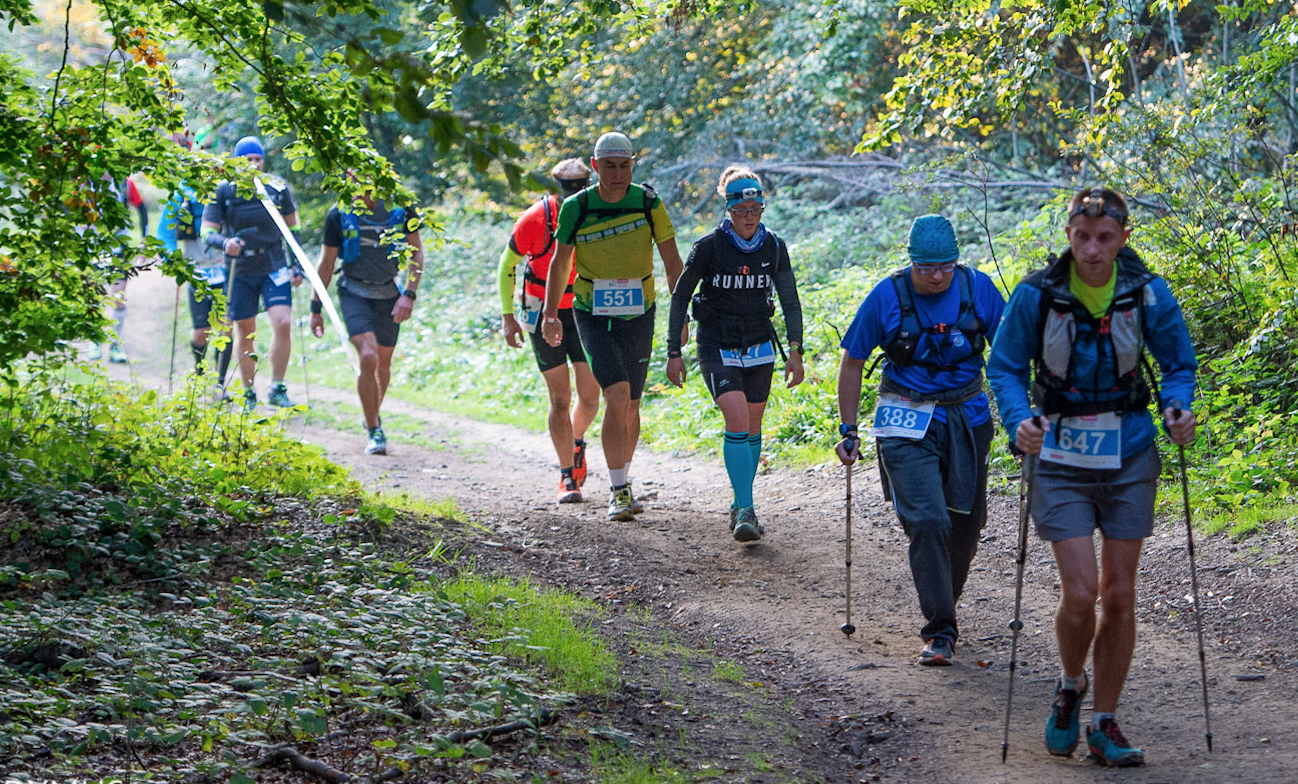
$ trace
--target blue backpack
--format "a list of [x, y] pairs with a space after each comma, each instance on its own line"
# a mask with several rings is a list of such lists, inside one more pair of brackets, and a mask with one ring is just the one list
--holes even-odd
[[[341, 254], [344, 264], [350, 264], [360, 258], [361, 251], [360, 232], [362, 218], [352, 211], [340, 213], [341, 218], [343, 239], [342, 243]], [[404, 208], [398, 208], [389, 212], [386, 228], [389, 231], [399, 226], [404, 226], [406, 213]], [[368, 226], [382, 225], [366, 220]], [[387, 253], [391, 254], [391, 245], [389, 244]]]

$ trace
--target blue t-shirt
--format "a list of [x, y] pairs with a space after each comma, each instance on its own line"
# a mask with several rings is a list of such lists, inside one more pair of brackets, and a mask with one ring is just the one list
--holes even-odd
[[[983, 356], [973, 354], [969, 340], [955, 327], [941, 335], [923, 334], [915, 353], [915, 359], [930, 358], [943, 365], [955, 365], [955, 370], [938, 370], [934, 373], [930, 367], [917, 363], [903, 369], [884, 358], [881, 371], [903, 386], [921, 393], [929, 393], [958, 389], [972, 382], [984, 366]], [[868, 361], [873, 352], [892, 339], [901, 327], [901, 309], [893, 282], [887, 276], [876, 285], [863, 302], [840, 345], [854, 359]], [[937, 295], [916, 295], [908, 275], [904, 276], [904, 283], [910, 291], [920, 326], [957, 323], [959, 319], [961, 282], [962, 272], [954, 271], [948, 289]], [[1005, 306], [1003, 297], [990, 278], [982, 272], [970, 269], [973, 275], [973, 299], [975, 314], [987, 327], [986, 337], [990, 341], [994, 336]], [[985, 393], [965, 403], [970, 423], [976, 426], [990, 420], [990, 406]], [[946, 414], [942, 405], [935, 409], [935, 420], [946, 422]]]

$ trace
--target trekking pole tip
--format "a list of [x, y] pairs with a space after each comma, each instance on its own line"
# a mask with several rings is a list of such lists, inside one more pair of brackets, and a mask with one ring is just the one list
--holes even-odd
[[1208, 751], [1211, 754], [1213, 750], [1213, 736], [1211, 732], [1207, 732], [1205, 735]]
[[855, 626], [850, 623], [845, 623], [840, 627], [840, 631], [846, 635], [850, 637], [855, 631]]
[[1008, 746], [1008, 742], [1004, 742], [1001, 744], [1002, 758], [1002, 764], [1005, 764], [1007, 760]]

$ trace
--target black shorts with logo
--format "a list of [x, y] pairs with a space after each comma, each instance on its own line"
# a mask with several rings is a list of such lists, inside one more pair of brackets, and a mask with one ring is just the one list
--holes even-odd
[[699, 356], [699, 370], [714, 400], [722, 394], [737, 391], [743, 392], [747, 403], [763, 403], [769, 399], [775, 365], [773, 363], [749, 368], [724, 366], [717, 347], [700, 345], [698, 350]]
[[570, 363], [587, 363], [587, 358], [582, 347], [572, 308], [558, 310], [558, 316], [563, 326], [563, 340], [559, 346], [553, 347], [542, 337], [540, 325], [535, 331], [528, 334], [539, 370], [543, 373], [551, 369]]
[[592, 373], [603, 390], [621, 381], [630, 383], [630, 398], [637, 401], [642, 395], [648, 374], [655, 320], [655, 305], [643, 314], [628, 319], [614, 316], [597, 316], [576, 308], [572, 309], [581, 339]]

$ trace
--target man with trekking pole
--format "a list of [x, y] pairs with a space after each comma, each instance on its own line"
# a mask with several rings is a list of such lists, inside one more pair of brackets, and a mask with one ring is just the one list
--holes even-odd
[[[926, 666], [952, 665], [958, 634], [956, 611], [986, 518], [987, 464], [994, 427], [983, 379], [984, 347], [996, 334], [1005, 301], [988, 275], [957, 262], [959, 254], [954, 227], [941, 215], [925, 215], [913, 221], [908, 248], [910, 262], [877, 284], [862, 303], [844, 338], [837, 388], [841, 440], [835, 450], [841, 462], [849, 466], [859, 457], [858, 417], [865, 364], [876, 348], [882, 349], [884, 365], [870, 434], [876, 437], [883, 486], [909, 540], [908, 560], [925, 622], [919, 632], [924, 642], [917, 663]], [[842, 630], [850, 635], [850, 618]]]
[[[1195, 440], [1196, 420], [1189, 407], [1193, 399], [1197, 362], [1180, 307], [1165, 281], [1151, 272], [1127, 242], [1131, 233], [1125, 199], [1110, 189], [1079, 190], [1068, 203], [1066, 234], [1069, 248], [1020, 282], [1011, 296], [986, 371], [1010, 440], [1036, 464], [1030, 480], [1028, 505], [1039, 537], [1051, 543], [1059, 572], [1060, 596], [1054, 619], [1061, 668], [1045, 733], [1050, 754], [1071, 757], [1079, 742], [1081, 702], [1089, 690], [1094, 704], [1086, 735], [1090, 756], [1104, 766], [1142, 765], [1145, 755], [1126, 739], [1114, 716], [1132, 658], [1136, 635], [1136, 574], [1144, 539], [1152, 533], [1160, 461], [1149, 403], [1156, 398], [1171, 442], [1182, 446]], [[1143, 357], [1146, 348], [1161, 369], [1161, 394]], [[1100, 556], [1097, 564], [1093, 533], [1101, 531]], [[1089, 652], [1094, 676], [1084, 670]]]

